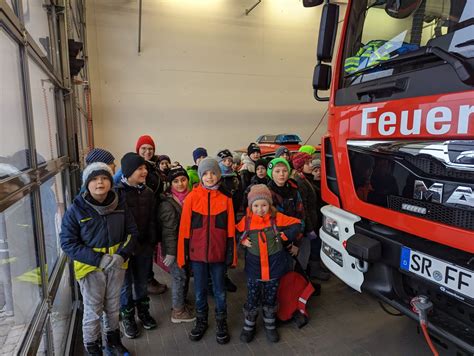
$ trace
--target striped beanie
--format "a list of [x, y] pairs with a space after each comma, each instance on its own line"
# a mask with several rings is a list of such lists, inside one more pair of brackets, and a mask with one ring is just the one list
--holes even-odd
[[299, 152], [294, 155], [292, 160], [293, 166], [297, 171], [301, 172], [303, 168], [306, 163], [311, 161], [312, 160], [312, 156], [309, 154], [305, 152]]
[[113, 164], [115, 159], [115, 157], [108, 151], [104, 149], [100, 148], [93, 148], [87, 155], [85, 159], [86, 166], [87, 165], [88, 165], [95, 162], [101, 162], [107, 164]]
[[102, 162], [95, 162], [88, 165], [86, 166], [84, 170], [82, 175], [83, 185], [86, 188], [88, 188], [88, 184], [93, 178], [97, 176], [102, 175], [106, 176], [110, 181], [113, 186], [112, 169], [106, 164]]

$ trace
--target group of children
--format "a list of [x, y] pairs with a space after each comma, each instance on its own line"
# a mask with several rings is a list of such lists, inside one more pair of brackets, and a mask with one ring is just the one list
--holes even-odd
[[[186, 169], [166, 156], [155, 156], [155, 142], [149, 135], [138, 138], [135, 152], [126, 153], [121, 160], [121, 169], [113, 176], [115, 166], [113, 154], [103, 149], [94, 149], [88, 155], [83, 173], [83, 187], [64, 216], [60, 238], [63, 250], [74, 262], [75, 275], [80, 287], [84, 302], [83, 339], [86, 350], [91, 355], [124, 355], [128, 352], [120, 340], [119, 317], [126, 337], [135, 339], [140, 333], [134, 311], [146, 330], [158, 326], [149, 309], [149, 281], [154, 280], [152, 269], [156, 244], [160, 243], [158, 258], [172, 276], [172, 323], [195, 322], [188, 338], [199, 341], [208, 329], [208, 292], [213, 294], [215, 302], [216, 340], [223, 345], [230, 340], [227, 324], [226, 292], [236, 288], [227, 276], [227, 268], [236, 268], [238, 245], [244, 249], [247, 280], [247, 300], [243, 307], [245, 320], [240, 336], [241, 342], [251, 342], [254, 336], [257, 316], [261, 306], [266, 335], [269, 341], [276, 342], [280, 339], [276, 328], [277, 296], [280, 278], [294, 267], [296, 258], [306, 271], [323, 280], [329, 277], [319, 259], [320, 240], [317, 234], [321, 221], [318, 213], [321, 202], [319, 192], [319, 160], [315, 159], [313, 146], [305, 146], [291, 157], [287, 147], [281, 146], [270, 162], [260, 159], [260, 147], [253, 142], [241, 158], [226, 149], [219, 151], [215, 158], [208, 157], [206, 149], [200, 147], [193, 151], [194, 165]], [[187, 298], [190, 276], [194, 279], [194, 307]], [[102, 348], [101, 320], [105, 334], [105, 348]]]

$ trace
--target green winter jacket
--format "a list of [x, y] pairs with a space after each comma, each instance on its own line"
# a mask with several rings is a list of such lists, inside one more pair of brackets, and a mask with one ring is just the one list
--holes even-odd
[[186, 169], [187, 173], [189, 177], [189, 189], [192, 190], [195, 185], [200, 183], [200, 181], [198, 173], [198, 169], [196, 165], [192, 166], [188, 166]]

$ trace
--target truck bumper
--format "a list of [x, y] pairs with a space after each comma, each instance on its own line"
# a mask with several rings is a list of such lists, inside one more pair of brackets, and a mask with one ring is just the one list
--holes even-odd
[[360, 269], [361, 261], [349, 255], [344, 246], [347, 239], [355, 233], [354, 228], [354, 224], [360, 220], [360, 217], [347, 212], [333, 206], [324, 206], [321, 210], [323, 215], [337, 221], [339, 233], [338, 239], [331, 235], [322, 228], [320, 230], [320, 237], [322, 241], [322, 246], [320, 255], [323, 262], [335, 275], [345, 283], [357, 291], [361, 292], [361, 287], [364, 281], [364, 274]]

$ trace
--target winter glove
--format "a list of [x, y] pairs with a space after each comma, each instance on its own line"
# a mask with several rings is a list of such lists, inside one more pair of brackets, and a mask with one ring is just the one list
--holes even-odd
[[121, 268], [124, 262], [124, 261], [123, 257], [117, 254], [113, 254], [111, 257], [112, 259], [109, 265], [105, 267], [104, 271], [106, 272], [112, 268], [116, 268], [117, 269]]
[[99, 269], [100, 268], [105, 271], [108, 268], [112, 261], [112, 256], [108, 254], [104, 254], [101, 258], [99, 265]]
[[233, 265], [234, 259], [234, 239], [232, 238], [227, 238], [226, 251], [226, 260], [225, 262], [228, 267], [230, 267]]
[[167, 267], [168, 267], [172, 264], [173, 264], [176, 258], [176, 256], [170, 255], [167, 254], [163, 260], [163, 264]]
[[311, 232], [307, 234], [307, 236], [309, 239], [310, 240], [315, 240], [319, 237], [318, 236], [314, 231], [311, 231]]

